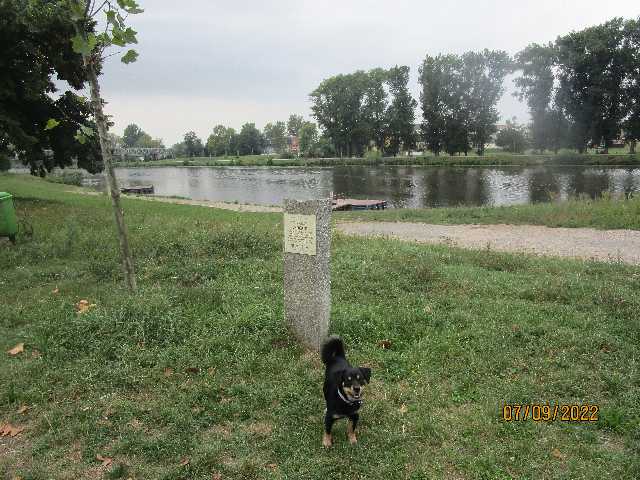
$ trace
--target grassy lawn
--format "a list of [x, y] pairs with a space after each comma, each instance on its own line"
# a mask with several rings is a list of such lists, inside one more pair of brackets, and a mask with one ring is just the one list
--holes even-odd
[[495, 207], [462, 207], [423, 209], [391, 209], [379, 211], [365, 211], [341, 212], [334, 215], [335, 219], [343, 221], [391, 221], [420, 222], [438, 224], [518, 224], [541, 225], [552, 227], [589, 227], [599, 229], [640, 229], [640, 198], [625, 200], [606, 198], [595, 199], [577, 199], [561, 202]]
[[[335, 236], [332, 247], [332, 332], [344, 336], [352, 362], [371, 366], [374, 372], [361, 417], [360, 442], [355, 448], [347, 443], [344, 422], [335, 426], [336, 445], [329, 451], [322, 450], [322, 369], [318, 357], [292, 342], [283, 323], [281, 214], [254, 214], [124, 199], [140, 286], [134, 296], [122, 291], [112, 215], [106, 197], [64, 193], [70, 187], [25, 177], [0, 175], [0, 190], [14, 193], [22, 228], [16, 247], [0, 242], [0, 425], [7, 422], [25, 429], [16, 437], [0, 437], [0, 478], [46, 479], [53, 478], [215, 479], [290, 478], [319, 479], [395, 478], [474, 479], [632, 479], [640, 477], [640, 391], [639, 358], [640, 269], [621, 265], [570, 261]], [[600, 408], [598, 422], [506, 422], [501, 419], [501, 403], [548, 403], [597, 404]], [[74, 305], [83, 298], [96, 306], [78, 315]], [[4, 353], [22, 341], [26, 351], [15, 356]], [[391, 349], [380, 349], [381, 340], [390, 341]], [[96, 454], [113, 460], [105, 467]]]

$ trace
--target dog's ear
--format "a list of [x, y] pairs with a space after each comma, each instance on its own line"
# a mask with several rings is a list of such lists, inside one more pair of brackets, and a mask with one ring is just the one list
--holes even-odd
[[367, 367], [360, 367], [359, 369], [361, 373], [365, 379], [368, 384], [370, 381], [371, 373], [371, 369]]

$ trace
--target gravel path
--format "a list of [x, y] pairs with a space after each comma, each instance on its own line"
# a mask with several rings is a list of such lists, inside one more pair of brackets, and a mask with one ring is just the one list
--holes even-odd
[[390, 222], [347, 222], [336, 225], [338, 230], [348, 235], [389, 237], [407, 241], [430, 243], [441, 243], [475, 249], [484, 249], [488, 247], [493, 250], [601, 260], [602, 261], [619, 261], [630, 264], [640, 265], [640, 231], [628, 230], [597, 230], [589, 228], [552, 228], [541, 226], [517, 225], [439, 225], [420, 223]]

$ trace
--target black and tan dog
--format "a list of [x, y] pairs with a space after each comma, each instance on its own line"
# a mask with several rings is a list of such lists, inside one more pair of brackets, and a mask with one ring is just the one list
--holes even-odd
[[362, 405], [363, 387], [370, 382], [371, 369], [364, 367], [352, 367], [346, 359], [344, 344], [340, 337], [332, 336], [327, 339], [322, 346], [321, 353], [322, 361], [326, 366], [323, 390], [326, 403], [326, 409], [324, 423], [323, 445], [329, 448], [332, 444], [331, 431], [333, 424], [337, 419], [348, 418], [347, 432], [350, 443], [354, 445], [357, 441], [355, 431], [359, 417], [358, 411]]

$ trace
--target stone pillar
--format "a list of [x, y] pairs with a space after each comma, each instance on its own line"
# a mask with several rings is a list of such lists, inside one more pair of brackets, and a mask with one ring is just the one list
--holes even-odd
[[304, 201], [284, 200], [284, 305], [285, 319], [295, 335], [308, 347], [319, 350], [321, 344], [328, 334], [331, 302], [330, 297], [330, 272], [329, 268], [330, 248], [330, 233], [331, 199]]

